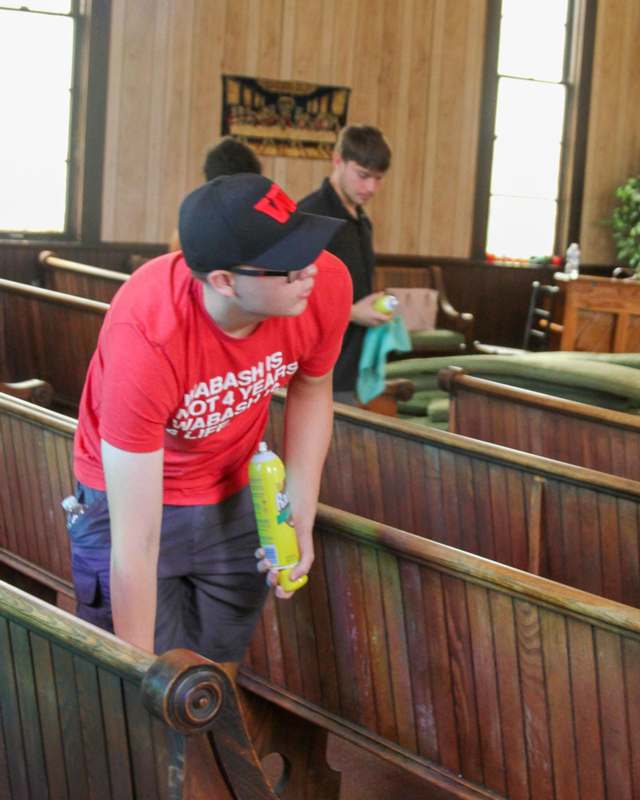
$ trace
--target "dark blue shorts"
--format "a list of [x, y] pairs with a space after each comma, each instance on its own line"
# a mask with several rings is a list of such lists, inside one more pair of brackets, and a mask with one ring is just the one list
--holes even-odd
[[[259, 545], [254, 514], [249, 489], [245, 489], [217, 505], [181, 506], [165, 505], [163, 509], [158, 570], [158, 593], [155, 632], [155, 651], [159, 653], [178, 647], [188, 648], [216, 661], [239, 661], [244, 655], [268, 592], [264, 576], [257, 572], [257, 563], [254, 554]], [[109, 584], [110, 564], [110, 524], [106, 493], [79, 484], [75, 496], [88, 508], [70, 528], [73, 577], [77, 600], [77, 616], [113, 633]]]

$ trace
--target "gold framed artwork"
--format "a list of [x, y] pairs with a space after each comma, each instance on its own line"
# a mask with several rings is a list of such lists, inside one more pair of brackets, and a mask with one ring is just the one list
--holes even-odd
[[304, 82], [257, 78], [233, 75], [223, 75], [222, 135], [229, 135], [247, 142], [259, 155], [330, 159], [339, 131], [346, 123], [350, 89], [342, 86], [323, 86]]

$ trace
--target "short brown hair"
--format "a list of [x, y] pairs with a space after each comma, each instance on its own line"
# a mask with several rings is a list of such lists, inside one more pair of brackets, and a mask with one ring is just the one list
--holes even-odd
[[341, 130], [336, 143], [335, 150], [344, 161], [354, 161], [363, 167], [381, 172], [386, 172], [390, 165], [391, 159], [391, 150], [382, 132], [376, 127], [365, 125], [349, 125]]

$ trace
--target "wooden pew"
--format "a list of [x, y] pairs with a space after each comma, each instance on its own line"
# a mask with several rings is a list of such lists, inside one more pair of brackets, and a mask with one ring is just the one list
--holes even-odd
[[[640, 483], [518, 452], [446, 432], [425, 430], [407, 423], [337, 405], [334, 432], [321, 487], [321, 501], [393, 526], [635, 606], [640, 606]], [[0, 483], [0, 560], [13, 569], [12, 557], [18, 557], [44, 571], [31, 577], [46, 584], [64, 606], [69, 608], [70, 572], [67, 537], [59, 502], [73, 487], [71, 448], [76, 421], [6, 396], [0, 396], [0, 425], [6, 481]], [[282, 440], [283, 396], [276, 396], [273, 402], [268, 440], [278, 448]], [[16, 539], [9, 521], [16, 520], [27, 535]], [[54, 577], [67, 582], [67, 590], [54, 581]]]
[[[322, 479], [320, 499], [327, 504], [590, 592], [640, 607], [640, 483], [473, 439], [336, 404], [332, 439]], [[283, 444], [284, 395], [276, 393], [271, 405], [268, 441], [279, 451]]]
[[[640, 483], [440, 431], [422, 429], [404, 422], [337, 405], [334, 432], [321, 487], [321, 501], [370, 518], [634, 606], [640, 606]], [[0, 559], [10, 568], [13, 555], [44, 571], [43, 575], [31, 575], [53, 590], [63, 605], [68, 594], [52, 577], [71, 582], [67, 537], [59, 501], [73, 489], [71, 450], [76, 421], [6, 396], [0, 396], [0, 426], [6, 482], [0, 482]], [[279, 449], [282, 441], [283, 396], [274, 397], [268, 440]], [[9, 521], [16, 520], [27, 535], [16, 540]]]
[[449, 429], [464, 435], [635, 480], [640, 480], [640, 416], [572, 401], [467, 375], [461, 368], [451, 367], [439, 373], [439, 384], [451, 396]]
[[[431, 430], [337, 404], [334, 431], [320, 493], [323, 502], [536, 574], [635, 606], [640, 606], [640, 483], [441, 431]], [[11, 554], [66, 582], [71, 581], [67, 537], [59, 502], [73, 487], [71, 448], [76, 421], [6, 396], [0, 396], [0, 425], [6, 481], [0, 483], [3, 516], [0, 516], [0, 558], [11, 568]], [[272, 403], [269, 442], [281, 449], [284, 397], [278, 394]], [[28, 535], [16, 540], [9, 523], [13, 518]], [[47, 584], [65, 602], [66, 591], [50, 580]]]
[[0, 374], [4, 380], [19, 381], [36, 378], [48, 381], [54, 388], [53, 404], [56, 408], [75, 411], [78, 405], [88, 364], [96, 346], [100, 328], [108, 308], [107, 304], [16, 282], [0, 279], [0, 320], [4, 317], [3, 330], [6, 341], [0, 343]]
[[75, 610], [75, 597], [73, 592], [68, 537], [60, 501], [73, 491], [72, 442], [76, 426], [76, 420], [0, 393], [0, 472], [3, 476], [0, 482], [0, 577], [14, 583], [22, 576], [20, 586], [70, 611]]
[[336, 733], [425, 779], [425, 797], [543, 799], [637, 798], [640, 787], [640, 730], [635, 722], [640, 696], [640, 611], [324, 506], [315, 529], [316, 559], [309, 584], [288, 603], [269, 601], [238, 683], [272, 704], [264, 709], [250, 698], [257, 719], [273, 714], [273, 704], [282, 709], [270, 726], [271, 744], [287, 755], [280, 733], [288, 731], [288, 712], [306, 714], [309, 725]]
[[[373, 758], [369, 770], [384, 762], [425, 783], [432, 798], [558, 797], [628, 797], [638, 739], [626, 716], [639, 698], [640, 612], [373, 522], [322, 507], [316, 529], [317, 558], [309, 586], [288, 603], [269, 602], [240, 683], [252, 693], [245, 698], [251, 736], [260, 755], [283, 753], [296, 776], [308, 773], [315, 789], [305, 795], [295, 777], [283, 798], [337, 798], [337, 781], [322, 766], [328, 735], [337, 736]], [[33, 482], [25, 487], [24, 499], [36, 497], [41, 489]], [[10, 399], [12, 419], [20, 421], [20, 402]], [[70, 447], [69, 431], [58, 431], [62, 449]], [[380, 417], [380, 430], [399, 423]], [[600, 794], [589, 795], [585, 788], [591, 780]], [[41, 424], [49, 412], [39, 409], [36, 414]], [[460, 448], [468, 439], [449, 436]], [[350, 415], [367, 419], [366, 413], [348, 410]], [[611, 692], [597, 692], [604, 685], [615, 687]], [[593, 761], [595, 753], [604, 753], [604, 761]]]
[[45, 381], [37, 379], [15, 382], [6, 382], [0, 381], [0, 392], [11, 395], [30, 402], [47, 407], [50, 405], [53, 398], [53, 387]]
[[41, 266], [42, 285], [48, 289], [98, 301], [110, 303], [118, 289], [127, 281], [130, 275], [126, 273], [101, 268], [57, 257], [54, 252], [46, 250], [39, 253], [38, 260]]
[[119, 800], [203, 800], [210, 797], [242, 800], [275, 798], [246, 732], [234, 685], [222, 667], [187, 650], [173, 650], [157, 658], [0, 581], [0, 796], [9, 800], [40, 800], [48, 798], [112, 798]]

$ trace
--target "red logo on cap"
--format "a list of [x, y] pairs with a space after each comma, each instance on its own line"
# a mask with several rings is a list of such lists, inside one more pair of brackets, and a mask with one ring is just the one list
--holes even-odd
[[266, 195], [257, 202], [253, 208], [267, 215], [282, 224], [286, 223], [289, 219], [291, 215], [296, 209], [297, 205], [275, 182], [270, 188]]

